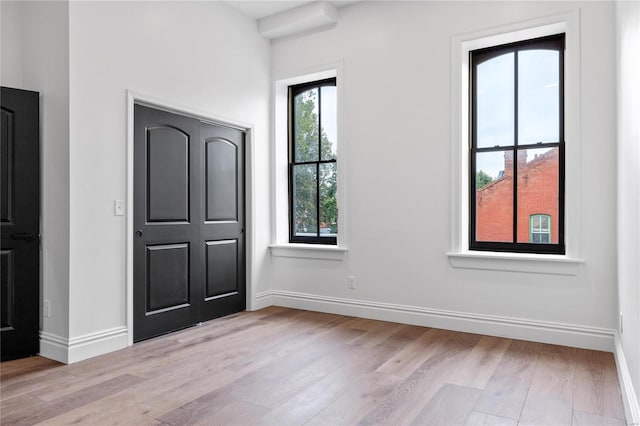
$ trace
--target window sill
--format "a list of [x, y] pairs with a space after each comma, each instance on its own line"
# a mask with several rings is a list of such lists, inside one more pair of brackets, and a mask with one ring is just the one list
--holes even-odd
[[451, 267], [456, 268], [483, 270], [521, 272], [530, 273], [560, 275], [576, 275], [580, 272], [581, 266], [584, 262], [584, 259], [572, 258], [561, 255], [546, 255], [488, 252], [483, 252], [479, 251], [475, 252], [467, 251], [468, 252], [451, 253], [447, 253]]
[[273, 244], [269, 246], [271, 251], [271, 256], [276, 257], [299, 258], [340, 261], [344, 260], [347, 252], [347, 248], [330, 245], [308, 244], [298, 244], [293, 243], [289, 244]]

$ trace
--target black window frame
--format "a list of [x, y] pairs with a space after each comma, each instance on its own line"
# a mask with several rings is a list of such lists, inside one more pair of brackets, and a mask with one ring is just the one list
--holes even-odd
[[[564, 58], [565, 54], [565, 33], [551, 35], [469, 51], [470, 104], [469, 104], [471, 121], [469, 143], [469, 250], [562, 255], [566, 254], [565, 237], [565, 136], [564, 110], [565, 84], [564, 78], [565, 68]], [[525, 151], [529, 149], [550, 148], [558, 147], [559, 163], [558, 183], [559, 187], [558, 214], [558, 244], [553, 244], [517, 242], [518, 234], [518, 151]], [[554, 142], [542, 142], [520, 145], [518, 139], [518, 51], [542, 49], [559, 51], [559, 140]], [[476, 154], [484, 152], [509, 152], [513, 155], [513, 242], [476, 241]], [[512, 145], [477, 148], [477, 75], [475, 70], [478, 65], [488, 60], [512, 52], [514, 53], [514, 137]]]
[[[337, 231], [335, 236], [320, 236], [320, 171], [320, 164], [336, 164], [336, 173], [337, 171], [337, 152], [334, 159], [322, 160], [321, 155], [322, 149], [322, 133], [321, 129], [322, 117], [321, 106], [322, 98], [320, 88], [330, 86], [337, 87], [337, 77], [330, 78], [288, 86], [288, 135], [289, 157], [288, 177], [289, 221], [289, 243], [295, 243], [337, 245]], [[294, 131], [295, 121], [294, 99], [299, 94], [315, 88], [318, 89], [318, 159], [315, 161], [301, 161], [297, 162], [295, 158], [295, 136]], [[295, 223], [294, 188], [293, 175], [294, 167], [298, 165], [316, 165], [316, 236], [303, 236], [295, 235]]]

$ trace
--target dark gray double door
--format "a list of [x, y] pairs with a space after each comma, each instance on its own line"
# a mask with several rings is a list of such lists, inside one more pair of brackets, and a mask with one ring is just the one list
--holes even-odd
[[183, 328], [214, 318], [246, 309], [244, 214], [244, 131], [203, 122], [197, 119], [136, 105], [134, 115], [134, 342]]

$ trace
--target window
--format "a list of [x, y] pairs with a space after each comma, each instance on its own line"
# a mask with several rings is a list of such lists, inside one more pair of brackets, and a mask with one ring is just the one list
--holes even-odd
[[337, 244], [338, 223], [337, 198], [337, 107], [336, 78], [289, 86], [289, 223], [289, 241], [293, 243]]
[[[469, 185], [474, 190], [469, 190], [469, 250], [476, 250], [552, 254], [564, 254], [564, 33], [470, 51], [470, 132]], [[551, 228], [551, 222], [557, 224], [556, 229]]]
[[539, 214], [531, 215], [530, 220], [530, 242], [535, 243], [550, 243], [551, 239], [551, 216], [547, 215]]

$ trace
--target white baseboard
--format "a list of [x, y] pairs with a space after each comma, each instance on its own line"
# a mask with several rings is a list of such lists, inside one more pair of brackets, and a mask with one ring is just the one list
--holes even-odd
[[417, 325], [486, 335], [517, 339], [589, 349], [613, 352], [615, 330], [600, 328], [516, 318], [450, 311], [412, 306], [329, 297], [310, 294], [276, 290], [259, 294], [259, 298], [265, 302], [270, 301], [272, 305], [358, 317]]
[[253, 304], [252, 305], [252, 310], [258, 310], [273, 305], [272, 298], [272, 292], [268, 291], [266, 292], [257, 293]]
[[58, 336], [54, 334], [42, 331], [40, 333], [40, 355], [66, 364], [73, 363], [128, 347], [128, 333], [126, 327], [116, 327], [114, 328], [69, 339]]
[[631, 377], [628, 369], [626, 360], [619, 336], [616, 332], [614, 341], [615, 343], [615, 349], [614, 353], [617, 366], [618, 376], [627, 422], [631, 426], [636, 426], [640, 425], [640, 407], [638, 401], [638, 395], [634, 389]]
[[48, 332], [40, 331], [40, 351], [39, 355], [62, 363], [68, 364], [68, 339], [56, 335]]

